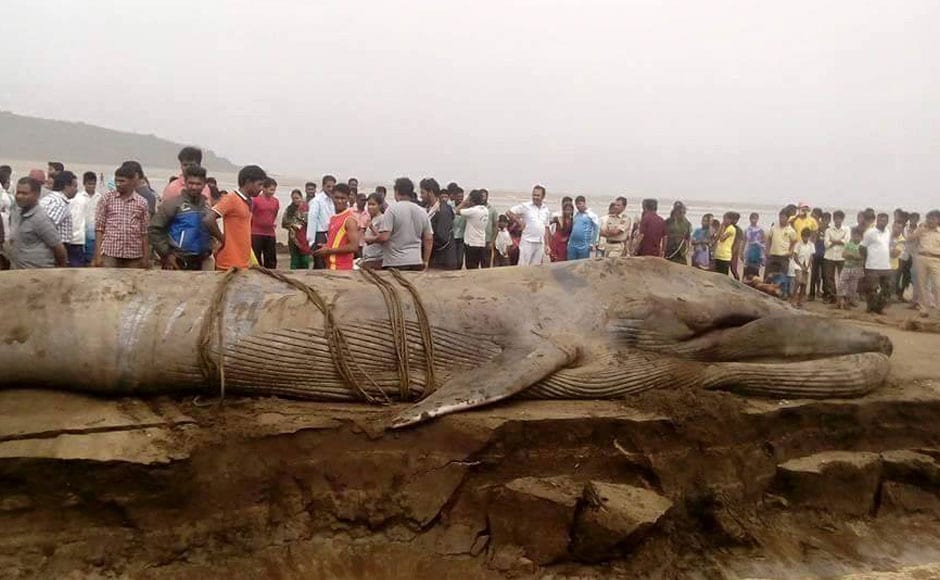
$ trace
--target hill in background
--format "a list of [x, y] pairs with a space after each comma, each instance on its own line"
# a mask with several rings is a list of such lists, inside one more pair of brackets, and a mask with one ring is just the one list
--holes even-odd
[[[143, 166], [176, 167], [176, 156], [184, 144], [176, 143], [150, 135], [144, 135], [114, 130], [78, 122], [69, 122], [17, 115], [10, 112], [0, 111], [0, 164], [13, 160], [58, 160], [69, 163], [80, 163], [116, 166], [124, 160], [133, 159], [139, 161]], [[239, 169], [228, 160], [204, 148], [203, 165], [215, 172], [235, 172]]]

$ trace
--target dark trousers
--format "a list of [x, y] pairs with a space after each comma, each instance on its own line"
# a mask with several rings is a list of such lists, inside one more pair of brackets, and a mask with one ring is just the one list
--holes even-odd
[[867, 285], [867, 308], [868, 312], [881, 313], [895, 289], [895, 275], [893, 270], [866, 270], [865, 274]]
[[768, 259], [767, 265], [765, 271], [765, 278], [768, 278], [775, 274], [780, 274], [787, 275], [789, 268], [789, 256], [775, 256], [771, 255]]
[[809, 283], [809, 296], [810, 300], [815, 300], [817, 293], [822, 294], [823, 266], [824, 259], [818, 256], [814, 256], [812, 262], [811, 273]]
[[823, 259], [823, 278], [822, 282], [823, 288], [823, 295], [826, 300], [834, 300], [836, 296], [836, 281], [840, 276], [845, 262]]
[[467, 269], [475, 269], [489, 267], [486, 263], [488, 255], [487, 248], [483, 247], [465, 246], [465, 260]]
[[494, 250], [492, 242], [487, 242], [485, 247], [484, 258], [481, 267], [484, 268], [489, 268], [493, 266], [493, 258]]
[[85, 248], [84, 244], [66, 244], [67, 255], [69, 267], [85, 267], [85, 254], [84, 252]]
[[[328, 236], [327, 232], [317, 232], [315, 235], [315, 247], [310, 250], [314, 250], [327, 243]], [[313, 269], [326, 269], [326, 257], [322, 256], [313, 256]]]
[[465, 261], [466, 247], [465, 242], [463, 238], [455, 238], [454, 240], [456, 256], [457, 259], [456, 264], [457, 264], [456, 269], [463, 269]]
[[726, 275], [728, 275], [730, 271], [731, 263], [730, 261], [720, 260], [715, 259], [715, 272]]
[[251, 236], [252, 244], [252, 249], [259, 264], [268, 269], [276, 269], [277, 265], [276, 246], [276, 238], [272, 236], [254, 235]]
[[382, 270], [389, 270], [393, 269], [401, 271], [424, 271], [424, 267], [423, 264], [418, 264], [414, 265], [388, 266], [382, 266]]
[[912, 271], [913, 259], [909, 258], [908, 260], [899, 260], [899, 266], [897, 282], [897, 298], [901, 301], [906, 290], [912, 283]]
[[177, 255], [177, 263], [180, 270], [189, 271], [201, 271], [203, 268], [203, 263], [206, 258], [205, 256], [193, 255]]

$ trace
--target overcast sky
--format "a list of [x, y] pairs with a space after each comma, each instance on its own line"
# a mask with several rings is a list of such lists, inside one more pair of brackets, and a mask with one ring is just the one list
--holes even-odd
[[551, 193], [654, 195], [704, 200], [788, 201], [805, 198], [816, 204], [938, 205], [940, 196], [940, 0], [831, 1], [447, 0], [296, 0], [4, 0], [0, 60], [0, 109], [45, 117], [81, 121], [204, 145], [238, 163], [258, 163], [273, 171], [306, 177], [329, 172], [371, 181], [431, 175], [477, 187], [529, 189], [534, 182], [545, 183]]

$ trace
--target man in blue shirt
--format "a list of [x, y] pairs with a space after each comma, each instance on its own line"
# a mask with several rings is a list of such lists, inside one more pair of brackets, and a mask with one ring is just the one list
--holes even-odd
[[596, 245], [599, 233], [599, 221], [597, 216], [587, 208], [585, 196], [577, 196], [575, 200], [576, 211], [573, 217], [573, 224], [567, 247], [567, 257], [569, 261], [589, 258], [591, 249]]

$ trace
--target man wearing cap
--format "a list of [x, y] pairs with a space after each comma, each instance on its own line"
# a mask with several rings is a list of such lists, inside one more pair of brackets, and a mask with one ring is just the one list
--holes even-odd
[[799, 213], [791, 220], [791, 224], [795, 231], [797, 239], [801, 239], [803, 230], [808, 228], [811, 232], [811, 238], [814, 239], [819, 230], [819, 223], [814, 217], [809, 214], [810, 208], [806, 202], [799, 203]]

